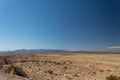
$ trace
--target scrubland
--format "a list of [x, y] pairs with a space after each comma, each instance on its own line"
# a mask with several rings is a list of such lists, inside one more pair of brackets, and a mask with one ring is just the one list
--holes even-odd
[[[120, 54], [99, 54], [81, 53], [62, 53], [56, 54], [52, 53], [54, 54], [17, 54], [5, 55], [1, 54], [0, 57], [0, 80], [107, 80], [107, 76], [114, 75], [120, 76]], [[115, 79], [110, 79], [113, 80]]]

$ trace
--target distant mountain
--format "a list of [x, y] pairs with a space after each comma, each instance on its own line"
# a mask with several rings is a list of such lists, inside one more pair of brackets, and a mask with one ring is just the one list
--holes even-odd
[[96, 53], [101, 54], [114, 53], [120, 53], [120, 52], [116, 52], [106, 51], [72, 51], [59, 49], [17, 49], [19, 50], [7, 51], [0, 51], [0, 54], [16, 54], [29, 53], [89, 53], [93, 54]]
[[7, 51], [1, 51], [0, 53], [14, 53], [12, 54], [17, 53], [60, 53], [71, 52], [71, 51], [59, 49], [17, 49], [19, 50]]

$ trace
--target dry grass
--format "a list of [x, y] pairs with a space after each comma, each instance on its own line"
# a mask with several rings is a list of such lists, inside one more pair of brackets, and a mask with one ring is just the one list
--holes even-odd
[[[24, 72], [30, 77], [27, 79], [21, 78], [23, 77], [18, 74], [16, 75], [13, 74], [14, 77], [10, 77], [13, 79], [11, 80], [106, 80], [106, 76], [108, 76], [112, 74], [117, 75], [119, 75], [120, 73], [120, 54], [80, 54], [71, 54], [65, 53], [67, 54], [43, 54], [45, 55], [38, 54], [32, 55], [34, 54], [22, 54], [20, 55], [4, 56], [4, 60], [0, 63], [4, 62], [5, 58], [8, 58], [10, 63], [8, 64], [4, 64], [3, 70], [5, 67], [5, 69], [8, 68], [10, 73], [11, 72], [12, 72], [16, 74], [16, 70], [18, 72]], [[11, 65], [12, 64], [17, 66], [7, 67]], [[18, 66], [22, 66], [22, 70], [20, 67]], [[107, 80], [111, 80], [109, 79], [107, 78]]]

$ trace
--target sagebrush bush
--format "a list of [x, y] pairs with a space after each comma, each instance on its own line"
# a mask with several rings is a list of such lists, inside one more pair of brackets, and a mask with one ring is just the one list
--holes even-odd
[[49, 75], [50, 74], [53, 74], [53, 71], [52, 70], [48, 70]]
[[107, 76], [106, 79], [109, 80], [120, 80], [120, 76], [114, 75], [109, 75], [111, 76]]
[[45, 73], [53, 74], [53, 71], [51, 70], [47, 70], [49, 71], [45, 71]]
[[28, 75], [24, 72], [22, 68], [17, 66], [12, 65], [8, 67], [6, 71], [8, 73], [9, 73], [23, 77], [29, 78], [28, 77]]

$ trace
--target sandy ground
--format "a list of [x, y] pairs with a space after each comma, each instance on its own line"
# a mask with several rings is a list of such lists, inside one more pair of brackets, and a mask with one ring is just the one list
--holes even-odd
[[8, 74], [6, 74], [2, 71], [0, 71], [0, 80], [11, 80]]
[[5, 74], [4, 76], [2, 72], [0, 72], [0, 79], [3, 80], [7, 80]]
[[[34, 54], [36, 55], [31, 54], [13, 55], [2, 55], [0, 59], [1, 59], [0, 64], [3, 65], [2, 70], [1, 72], [0, 70], [0, 80], [106, 80], [106, 76], [108, 76], [112, 74], [119, 75], [120, 75], [120, 54], [73, 54], [75, 53], [71, 54], [65, 53], [67, 54]], [[9, 74], [4, 71], [5, 70], [6, 70], [11, 64], [17, 66], [21, 67], [24, 71], [29, 77], [30, 78], [21, 77], [23, 76], [16, 75], [9, 73]]]

